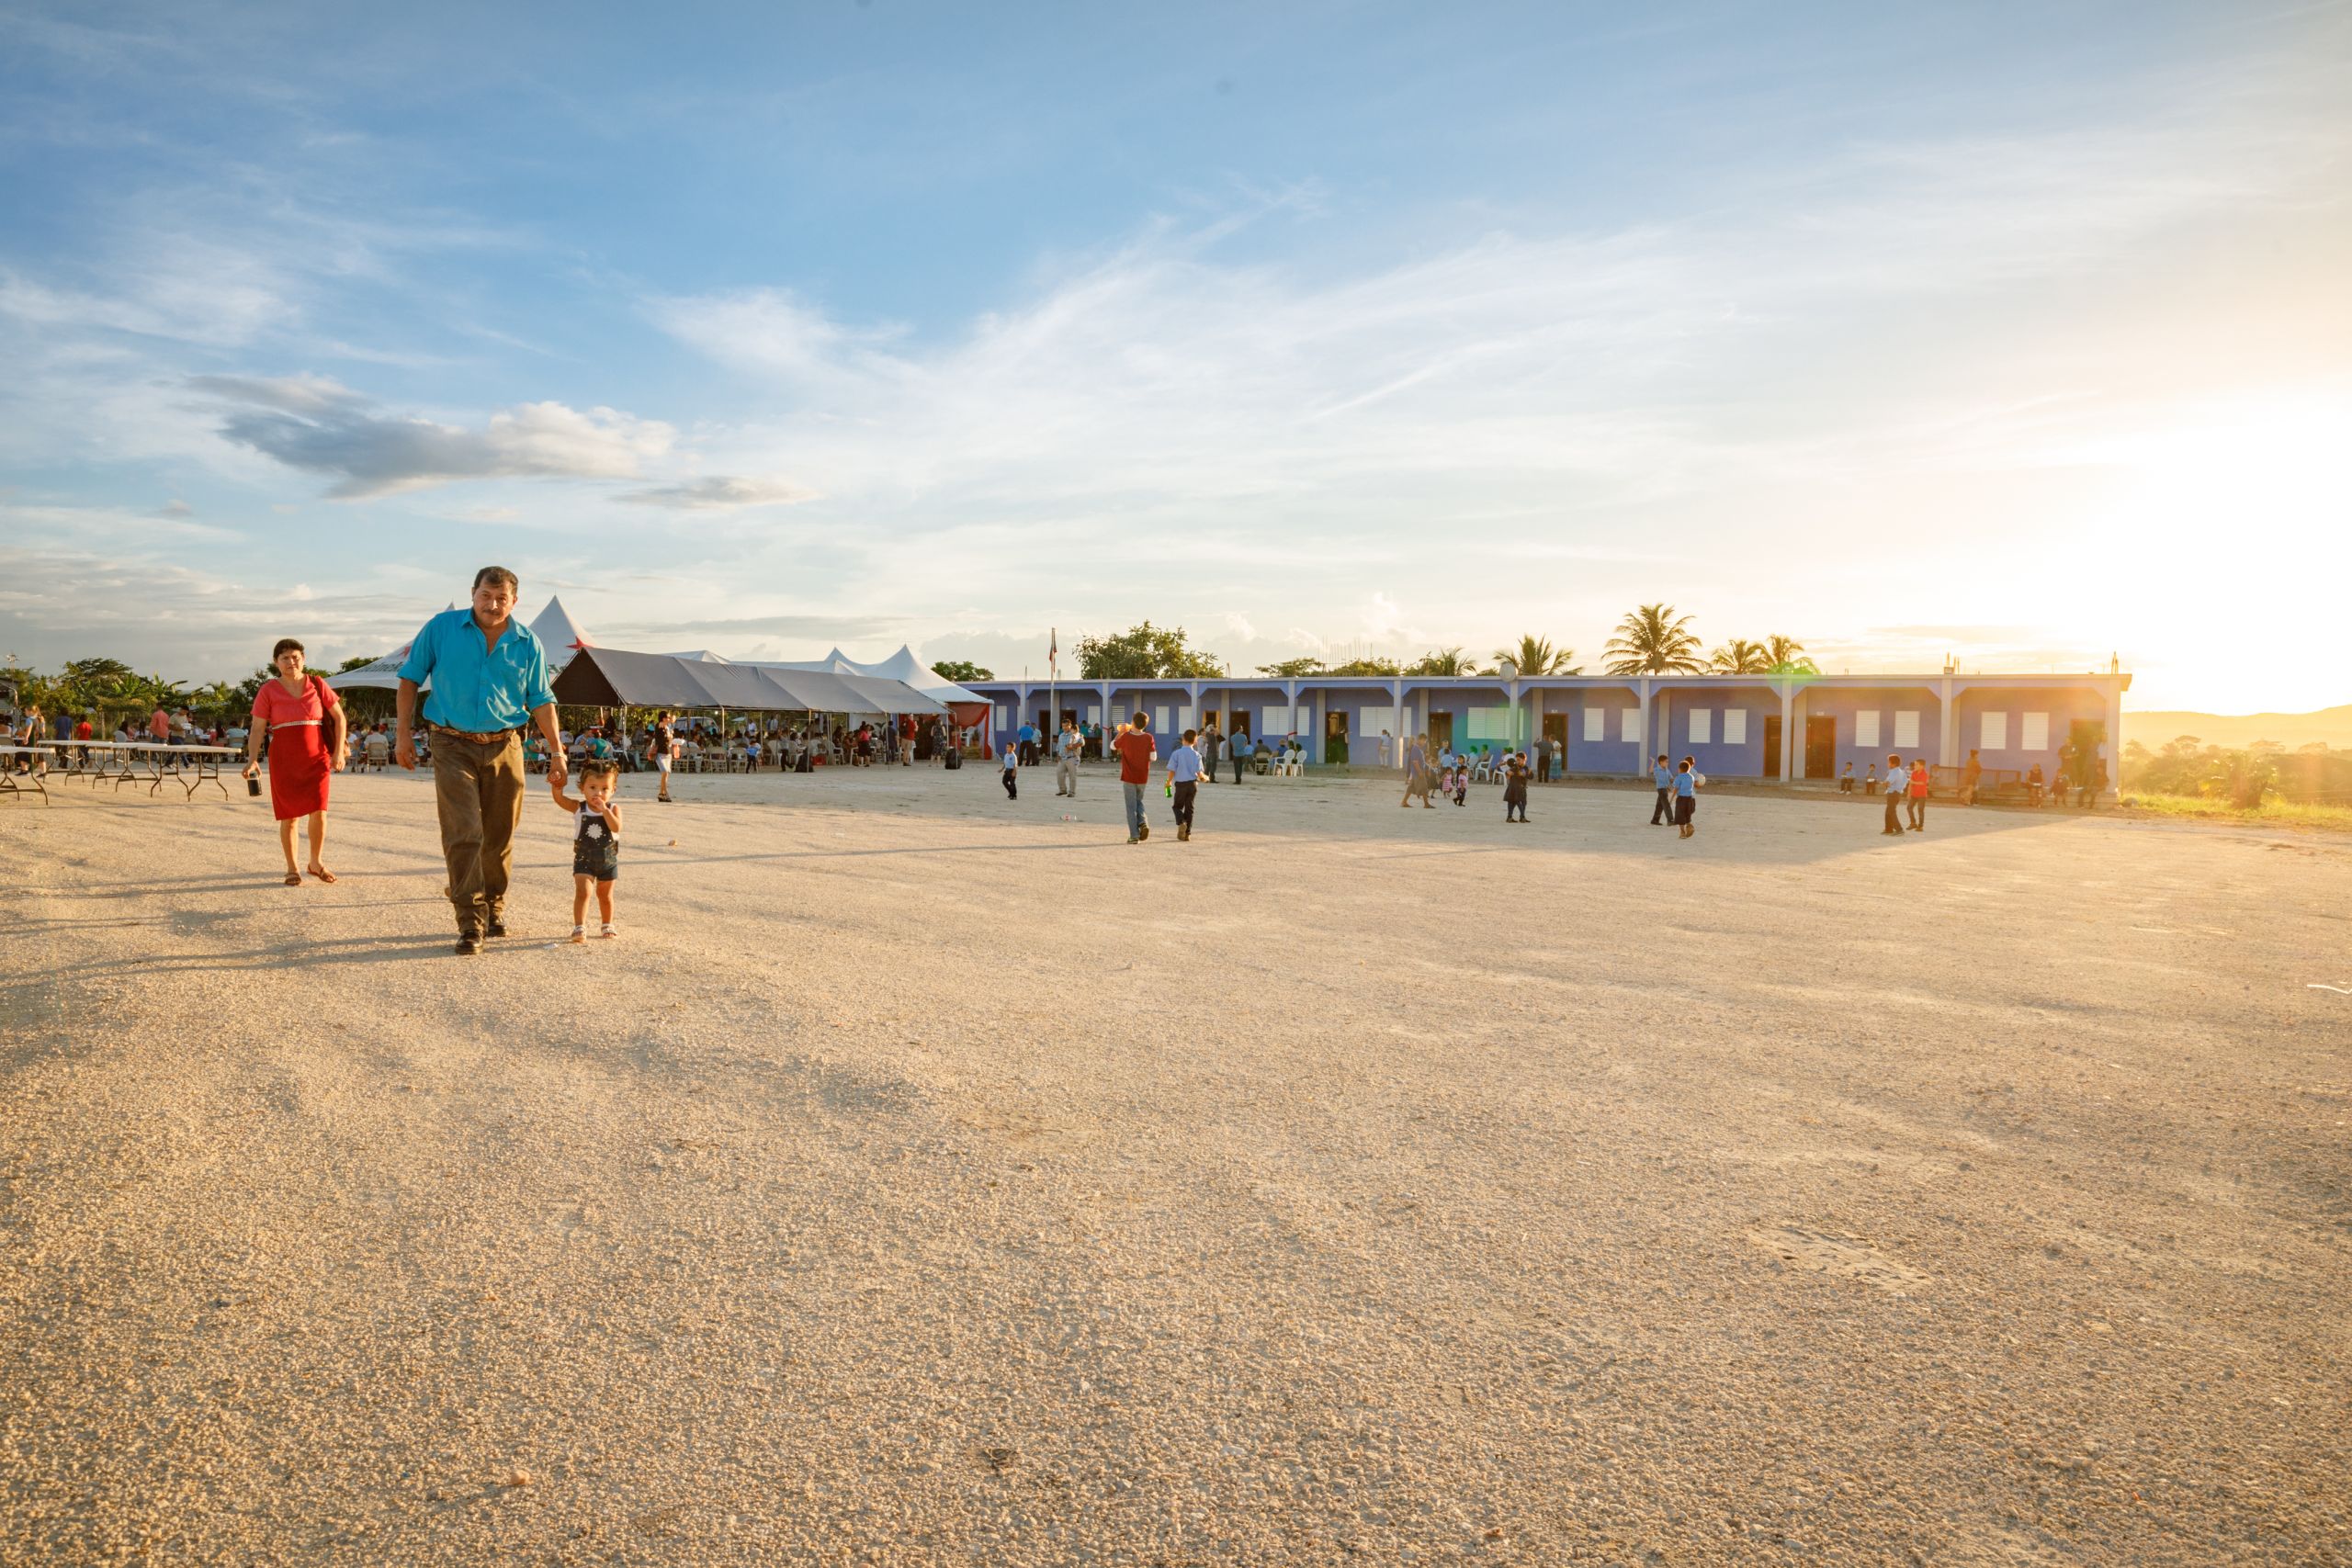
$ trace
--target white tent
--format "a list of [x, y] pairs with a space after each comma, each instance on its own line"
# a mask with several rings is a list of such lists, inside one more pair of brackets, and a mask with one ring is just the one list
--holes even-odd
[[754, 661], [758, 667], [846, 674], [899, 682], [941, 703], [979, 703], [989, 700], [943, 677], [915, 656], [909, 646], [905, 645], [883, 660], [869, 663], [852, 660], [837, 647], [821, 660], [796, 661]]
[[560, 597], [551, 597], [548, 604], [529, 626], [545, 649], [550, 680], [563, 669], [580, 649], [594, 644], [560, 603]]

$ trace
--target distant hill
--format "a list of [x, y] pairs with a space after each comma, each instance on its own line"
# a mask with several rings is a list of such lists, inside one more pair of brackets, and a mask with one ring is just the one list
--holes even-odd
[[2127, 711], [2122, 715], [2125, 741], [2137, 741], [2154, 750], [2181, 735], [2196, 736], [2206, 744], [2239, 749], [2258, 740], [2274, 740], [2291, 750], [2312, 742], [2324, 742], [2333, 749], [2352, 749], [2352, 704], [2308, 713], [2230, 716], [2188, 711]]

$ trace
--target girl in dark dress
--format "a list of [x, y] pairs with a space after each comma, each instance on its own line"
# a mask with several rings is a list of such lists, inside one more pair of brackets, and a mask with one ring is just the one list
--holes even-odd
[[1507, 821], [1516, 820], [1522, 823], [1527, 822], [1526, 808], [1530, 772], [1525, 752], [1515, 752], [1507, 757], [1504, 764], [1505, 781], [1504, 799]]

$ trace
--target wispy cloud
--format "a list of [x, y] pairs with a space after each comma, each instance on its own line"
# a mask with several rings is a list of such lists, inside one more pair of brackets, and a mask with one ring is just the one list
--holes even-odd
[[713, 476], [689, 481], [618, 493], [613, 499], [625, 503], [683, 510], [729, 510], [791, 504], [815, 499], [816, 491], [785, 479]]

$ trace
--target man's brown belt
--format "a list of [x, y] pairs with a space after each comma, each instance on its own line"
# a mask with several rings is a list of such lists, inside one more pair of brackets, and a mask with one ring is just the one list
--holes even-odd
[[489, 744], [506, 739], [519, 732], [517, 728], [508, 728], [486, 733], [466, 732], [437, 724], [430, 724], [426, 727], [433, 732], [481, 744]]

